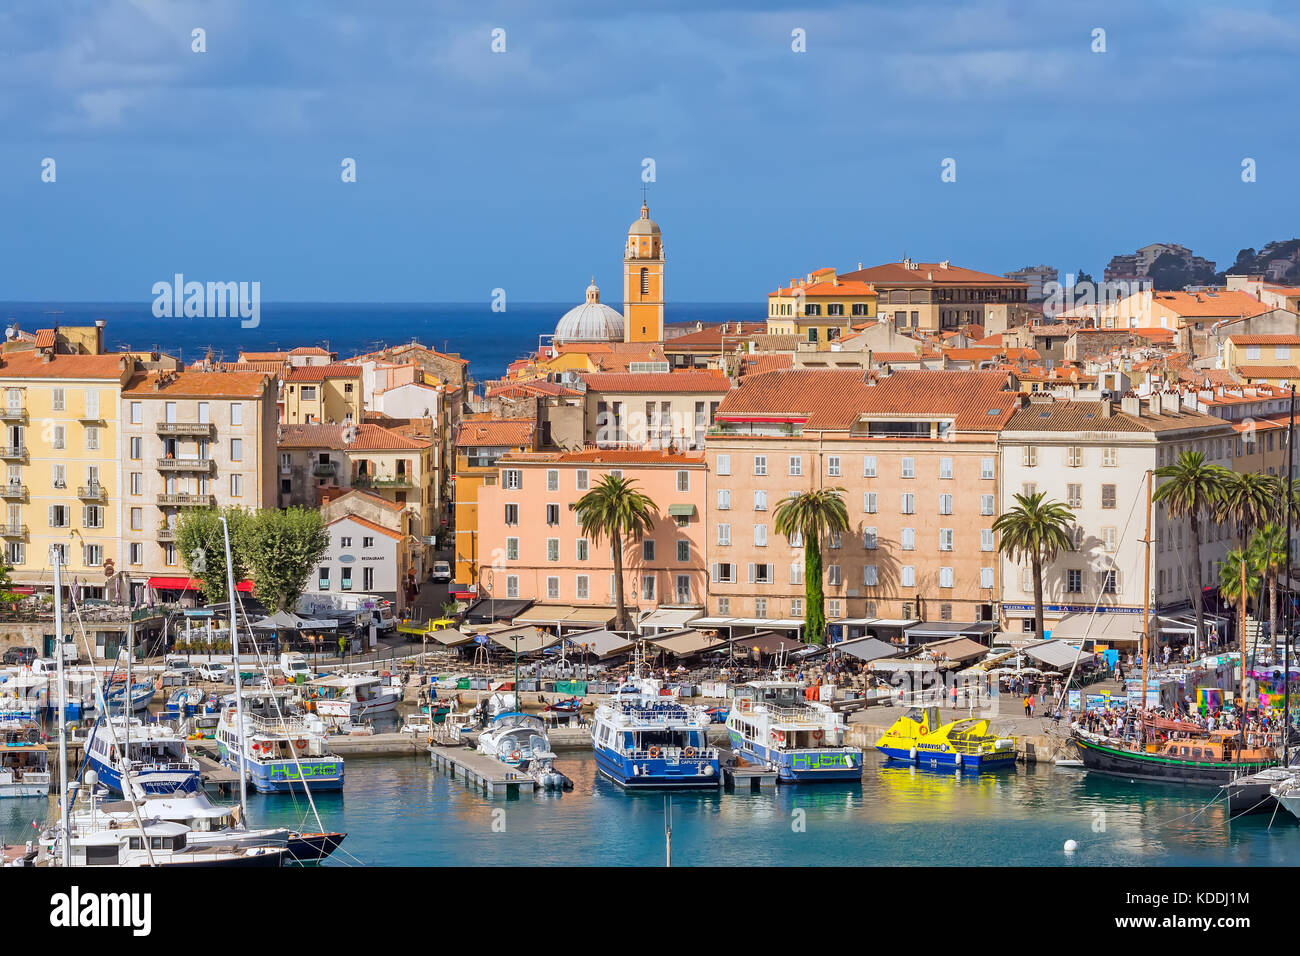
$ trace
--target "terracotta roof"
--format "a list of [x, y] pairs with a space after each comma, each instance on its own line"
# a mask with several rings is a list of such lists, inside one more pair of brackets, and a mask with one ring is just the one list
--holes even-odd
[[879, 352], [872, 352], [871, 357], [872, 361], [876, 363], [885, 363], [900, 364], [910, 362], [922, 362], [922, 357], [918, 353], [910, 351], [883, 351]]
[[389, 429], [375, 424], [361, 424], [353, 427], [353, 440], [349, 442], [344, 441], [344, 431], [350, 426], [334, 424], [296, 424], [280, 426], [280, 436], [276, 444], [282, 448], [326, 448], [343, 451], [388, 450], [421, 450], [429, 447], [433, 442], [405, 437]]
[[792, 368], [795, 357], [791, 354], [779, 354], [757, 353], [744, 356], [741, 363], [741, 374], [750, 374]]
[[1283, 378], [1287, 379], [1300, 378], [1300, 367], [1292, 365], [1239, 365], [1237, 368], [1238, 374], [1245, 378]]
[[690, 332], [665, 340], [663, 347], [665, 351], [688, 349], [716, 350], [721, 347], [724, 337], [728, 340], [728, 346], [732, 345], [737, 338], [763, 333], [766, 329], [766, 321], [760, 322], [736, 322], [726, 323], [727, 332], [723, 333], [721, 324]]
[[1129, 330], [1134, 334], [1155, 343], [1159, 344], [1172, 343], [1176, 334], [1175, 330], [1158, 327], [1136, 327]]
[[461, 422], [454, 445], [458, 447], [509, 447], [532, 446], [537, 426], [534, 421], [525, 419], [485, 419]]
[[840, 279], [868, 282], [875, 284], [917, 286], [940, 285], [985, 285], [1006, 287], [1029, 288], [1027, 283], [1001, 276], [949, 265], [945, 267], [938, 263], [913, 263], [910, 269], [901, 260], [843, 274]]
[[468, 366], [469, 361], [455, 354], [444, 353], [425, 346], [417, 342], [411, 342], [402, 345], [390, 347], [376, 351], [355, 356], [344, 361], [351, 362], [357, 362], [375, 360], [390, 361], [399, 356], [414, 352], [424, 352], [448, 361]]
[[1020, 403], [1019, 392], [1006, 391], [1007, 376], [999, 372], [947, 370], [902, 370], [880, 377], [854, 369], [796, 369], [744, 376], [722, 402], [715, 417], [719, 420], [775, 417], [802, 420], [805, 430], [848, 430], [864, 416], [897, 415], [934, 415], [952, 419], [955, 430], [973, 432], [997, 431]]
[[337, 363], [328, 365], [292, 367], [284, 371], [281, 377], [288, 382], [314, 382], [332, 378], [358, 378], [362, 377], [362, 370], [357, 366]]
[[256, 352], [241, 351], [239, 354], [239, 361], [248, 363], [255, 362], [274, 362], [282, 364], [287, 358], [289, 353], [278, 351]]
[[610, 393], [667, 393], [726, 392], [730, 387], [730, 381], [722, 371], [711, 369], [683, 370], [662, 373], [590, 373], [579, 376], [591, 390]]
[[1199, 427], [1222, 427], [1225, 423], [1221, 419], [1191, 410], [1184, 410], [1177, 414], [1152, 415], [1144, 399], [1140, 418], [1122, 411], [1117, 403], [1113, 407], [1113, 413], [1108, 417], [1102, 416], [1102, 402], [1089, 401], [1059, 400], [1048, 402], [1032, 402], [1012, 415], [1004, 430], [1004, 434], [1011, 432], [1059, 431], [1064, 432], [1107, 432], [1130, 433], [1153, 432]]
[[1300, 334], [1255, 334], [1253, 335], [1233, 335], [1228, 337], [1228, 341], [1236, 345], [1300, 345]]
[[332, 505], [354, 496], [358, 496], [377, 506], [396, 512], [402, 512], [406, 506], [386, 499], [368, 490], [352, 488], [330, 500]]
[[792, 287], [779, 288], [769, 293], [769, 297], [826, 297], [831, 298], [841, 296], [876, 296], [876, 291], [869, 283], [840, 279], [834, 282], [824, 281], [809, 283], [798, 283]]
[[489, 398], [501, 397], [508, 398], [517, 398], [541, 396], [575, 396], [583, 394], [580, 390], [555, 382], [540, 379], [531, 381], [515, 382], [508, 382], [492, 386], [486, 389], [485, 395]]
[[1181, 316], [1199, 317], [1250, 316], [1273, 311], [1273, 307], [1244, 292], [1235, 290], [1227, 291], [1188, 293], [1184, 292], [1153, 292], [1153, 301], [1168, 308]]
[[333, 354], [318, 346], [301, 346], [293, 348], [289, 351], [288, 355], [304, 355], [327, 356]]
[[399, 540], [403, 537], [402, 533], [395, 531], [373, 521], [354, 514], [344, 514], [326, 523], [332, 525], [344, 521], [351, 521], [395, 539]]
[[536, 463], [550, 462], [554, 463], [628, 465], [635, 464], [686, 467], [705, 465], [705, 457], [702, 452], [692, 453], [677, 452], [672, 454], [659, 450], [619, 449], [589, 449], [579, 452], [528, 453], [512, 453], [502, 456], [501, 461]]
[[259, 399], [265, 394], [268, 376], [259, 372], [201, 371], [188, 370], [169, 374], [165, 384], [158, 386], [163, 373], [153, 372], [134, 374], [122, 391], [123, 396], [138, 398], [240, 398]]
[[53, 347], [56, 343], [56, 334], [54, 329], [37, 329], [35, 339], [35, 347], [39, 349]]
[[42, 352], [33, 350], [5, 353], [0, 364], [0, 378], [19, 378], [50, 379], [57, 378], [118, 379], [122, 377], [124, 356], [113, 354], [88, 355], [78, 354], [53, 354], [47, 363]]

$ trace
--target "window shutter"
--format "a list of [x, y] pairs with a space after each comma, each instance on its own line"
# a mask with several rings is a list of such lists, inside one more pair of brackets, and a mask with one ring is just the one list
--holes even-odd
[[756, 569], [755, 564], [751, 562], [748, 565], [748, 580], [750, 584], [755, 583], [756, 577]]
[[767, 573], [766, 578], [769, 583], [775, 583], [775, 563], [770, 563], [766, 565], [767, 569]]
[[48, 508], [48, 525], [51, 527], [55, 527], [55, 506], [51, 505]]

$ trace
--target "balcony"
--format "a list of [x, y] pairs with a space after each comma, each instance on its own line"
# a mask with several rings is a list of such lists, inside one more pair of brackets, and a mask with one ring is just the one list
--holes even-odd
[[84, 422], [103, 422], [104, 418], [98, 407], [84, 409], [77, 417], [78, 420]]
[[207, 437], [211, 435], [212, 429], [211, 423], [191, 423], [163, 422], [157, 424], [157, 435], [172, 437]]
[[333, 462], [316, 462], [311, 467], [310, 472], [313, 477], [320, 478], [331, 478], [337, 476], [338, 472], [338, 465]]
[[86, 500], [101, 500], [106, 498], [106, 490], [102, 484], [97, 482], [84, 486], [79, 486], [77, 497]]
[[0, 459], [11, 460], [20, 460], [27, 458], [27, 448], [23, 445], [2, 445], [0, 448]]
[[196, 472], [207, 473], [211, 472], [213, 460], [208, 458], [161, 458], [157, 460], [158, 470], [166, 472]]
[[10, 481], [0, 485], [0, 497], [8, 499], [15, 499], [26, 500], [28, 496], [28, 487], [20, 482]]
[[401, 476], [380, 478], [364, 475], [354, 476], [350, 485], [355, 488], [394, 489], [414, 489], [416, 486], [413, 479], [408, 476]]
[[177, 537], [177, 527], [170, 525], [162, 524], [158, 526], [156, 537], [159, 542], [175, 542]]
[[14, 422], [25, 421], [27, 417], [27, 411], [25, 407], [21, 406], [13, 406], [8, 405], [0, 407], [0, 420], [8, 422]]
[[157, 505], [163, 506], [213, 507], [213, 496], [209, 494], [162, 493], [157, 496]]
[[28, 526], [21, 524], [4, 524], [0, 526], [0, 537], [24, 539], [28, 537]]

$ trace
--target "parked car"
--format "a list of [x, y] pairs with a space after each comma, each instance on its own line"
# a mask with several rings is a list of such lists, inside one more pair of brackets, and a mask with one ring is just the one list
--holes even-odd
[[22, 665], [29, 665], [38, 657], [36, 648], [23, 646], [24, 647], [10, 647], [4, 652], [3, 659], [3, 663], [7, 665], [21, 664]]
[[217, 682], [225, 682], [229, 677], [230, 673], [229, 669], [225, 664], [217, 662], [205, 662], [198, 665], [198, 671], [199, 677], [205, 680]]
[[451, 579], [451, 568], [449, 562], [445, 561], [436, 561], [433, 565], [430, 575], [430, 581], [434, 583], [450, 583]]

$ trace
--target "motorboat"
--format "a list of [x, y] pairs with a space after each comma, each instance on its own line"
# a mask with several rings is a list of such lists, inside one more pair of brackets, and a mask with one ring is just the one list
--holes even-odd
[[317, 713], [324, 717], [354, 719], [394, 710], [401, 698], [401, 688], [396, 686], [383, 675], [371, 674], [346, 674], [322, 677], [308, 684]]
[[242, 769], [257, 790], [264, 793], [302, 790], [305, 781], [314, 790], [341, 790], [344, 783], [344, 759], [328, 749], [326, 723], [316, 715], [272, 716], [264, 710], [249, 706], [257, 701], [259, 691], [247, 692], [241, 725], [234, 706], [222, 712], [217, 732], [219, 756], [222, 764], [238, 772]]
[[87, 764], [97, 772], [100, 781], [119, 794], [123, 792], [123, 777], [126, 773], [148, 793], [192, 792], [199, 787], [200, 765], [188, 754], [184, 737], [167, 724], [146, 723], [134, 717], [111, 716], [100, 719], [91, 729], [86, 744]]
[[846, 745], [847, 721], [824, 703], [806, 701], [804, 685], [795, 681], [757, 680], [738, 687], [726, 723], [733, 753], [743, 761], [775, 770], [780, 784], [861, 781], [864, 760], [862, 749]]
[[49, 795], [51, 780], [48, 751], [38, 726], [31, 721], [2, 721], [0, 725], [0, 798], [45, 796]]
[[545, 790], [568, 790], [573, 788], [572, 781], [554, 768], [555, 754], [551, 749], [544, 722], [537, 716], [519, 712], [507, 712], [495, 716], [488, 728], [478, 735], [477, 749], [507, 765], [524, 771]]
[[666, 693], [658, 681], [651, 678], [640, 678], [622, 686], [609, 702], [597, 707], [592, 726], [593, 745], [599, 771], [609, 779], [626, 788], [639, 789], [716, 788], [722, 783], [718, 750], [707, 743], [709, 718], [703, 707], [685, 705], [677, 698]]
[[[147, 709], [156, 694], [157, 690], [153, 683], [146, 682], [134, 682], [131, 687], [130, 699], [132, 713]], [[126, 694], [126, 687], [124, 683], [116, 683], [104, 691], [104, 700], [108, 713], [118, 715], [123, 713]]]
[[1017, 756], [1016, 738], [996, 733], [986, 718], [962, 718], [944, 724], [940, 722], [938, 706], [923, 708], [912, 707], [877, 740], [876, 749], [890, 759], [909, 762], [921, 766], [975, 771], [1014, 767]]

